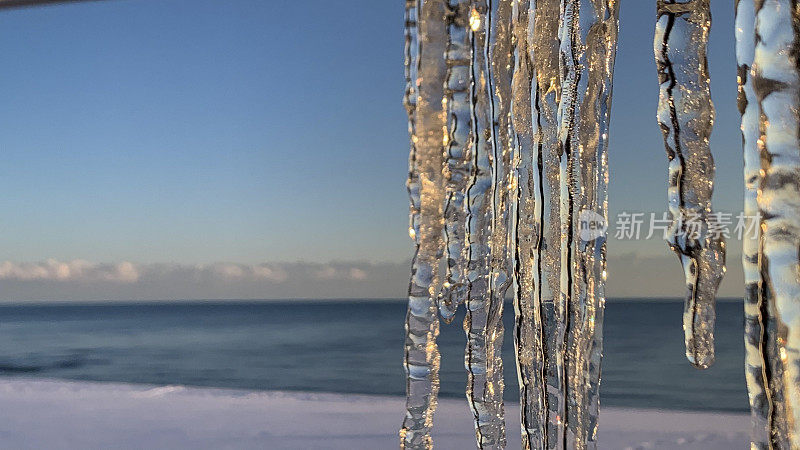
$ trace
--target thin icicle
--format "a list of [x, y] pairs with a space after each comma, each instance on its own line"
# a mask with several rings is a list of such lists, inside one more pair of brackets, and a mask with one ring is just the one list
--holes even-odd
[[556, 149], [557, 173], [557, 185], [553, 187], [558, 191], [558, 198], [557, 221], [559, 227], [558, 236], [560, 253], [556, 259], [558, 266], [558, 295], [555, 306], [555, 324], [553, 346], [550, 350], [557, 369], [557, 407], [555, 418], [557, 435], [550, 438], [550, 448], [565, 449], [567, 442], [566, 426], [568, 415], [567, 386], [568, 382], [567, 363], [568, 314], [572, 289], [573, 277], [574, 223], [573, 219], [574, 179], [571, 175], [573, 162], [572, 147], [579, 72], [576, 59], [576, 38], [581, 0], [562, 0], [560, 7], [560, 19], [558, 32], [559, 42], [559, 69], [561, 92], [558, 104], [557, 145]]
[[416, 135], [415, 119], [417, 100], [417, 84], [419, 60], [418, 22], [419, 0], [406, 0], [405, 27], [405, 93], [403, 101], [408, 115], [408, 130], [411, 140], [409, 158], [409, 173], [407, 183], [407, 189], [410, 201], [409, 226], [409, 235], [417, 246], [419, 242], [420, 187], [417, 163], [417, 156], [415, 139]]
[[436, 299], [440, 284], [439, 268], [443, 250], [443, 215], [444, 193], [442, 175], [445, 120], [442, 108], [446, 70], [444, 55], [446, 39], [445, 4], [442, 0], [424, 0], [416, 5], [418, 13], [418, 41], [417, 97], [414, 121], [415, 168], [419, 181], [419, 230], [416, 234], [417, 248], [412, 267], [406, 328], [405, 354], [404, 365], [407, 376], [407, 395], [406, 416], [400, 434], [402, 448], [432, 448], [431, 431], [439, 385], [438, 375], [440, 358], [436, 340], [439, 330]]
[[658, 15], [654, 45], [660, 85], [658, 117], [669, 159], [669, 209], [672, 222], [667, 240], [673, 250], [678, 254], [684, 269], [687, 287], [683, 324], [687, 358], [696, 368], [708, 368], [714, 362], [714, 306], [717, 289], [725, 271], [725, 247], [724, 238], [714, 218], [711, 207], [713, 188], [714, 164], [709, 147], [709, 139], [713, 125], [714, 111], [710, 95], [706, 52], [711, 22], [709, 0], [695, 0], [679, 3], [675, 0], [657, 0]]
[[502, 342], [502, 297], [498, 297], [493, 268], [497, 250], [495, 243], [496, 212], [495, 197], [496, 155], [500, 153], [497, 122], [497, 101], [494, 94], [493, 54], [496, 40], [494, 33], [499, 33], [494, 21], [502, 22], [508, 2], [502, 2], [497, 6], [486, 0], [475, 0], [473, 4], [471, 23], [475, 34], [475, 47], [481, 50], [476, 52], [473, 64], [473, 104], [472, 113], [477, 136], [472, 151], [473, 157], [474, 177], [468, 191], [469, 222], [468, 231], [469, 289], [464, 327], [467, 338], [465, 365], [468, 372], [467, 396], [475, 421], [477, 443], [479, 448], [502, 448], [505, 444], [502, 395], [503, 391], [502, 364], [500, 349]]
[[771, 373], [768, 382], [773, 378], [784, 384], [780, 397], [772, 397], [771, 438], [774, 448], [800, 448], [800, 282], [798, 278], [800, 238], [800, 137], [797, 132], [800, 119], [800, 73], [798, 57], [800, 34], [798, 27], [800, 16], [798, 0], [766, 0], [756, 2], [755, 47], [752, 75], [753, 90], [760, 107], [759, 128], [760, 174], [757, 197], [762, 233], [759, 258], [763, 288], [762, 299], [775, 303], [762, 309], [762, 317], [776, 314], [777, 322], [774, 327], [770, 319], [764, 320], [766, 348], [769, 353], [772, 339], [777, 343], [777, 354], [766, 356], [778, 364], [765, 366], [769, 371], [782, 369], [782, 373]]
[[577, 449], [596, 448], [599, 407], [599, 392], [605, 298], [606, 260], [606, 236], [603, 231], [608, 219], [607, 209], [608, 165], [608, 138], [613, 76], [618, 32], [618, 3], [614, 0], [581, 0], [578, 12], [578, 29], [573, 31], [571, 55], [575, 60], [577, 94], [572, 119], [572, 131], [564, 148], [571, 158], [570, 165], [572, 209], [574, 251], [568, 319], [567, 383], [567, 447]]
[[553, 448], [569, 448], [571, 436], [567, 433], [567, 425], [573, 405], [569, 402], [571, 393], [567, 390], [571, 387], [568, 370], [568, 342], [572, 331], [570, 325], [570, 309], [575, 300], [571, 298], [575, 281], [574, 262], [574, 221], [573, 210], [577, 185], [573, 172], [575, 164], [575, 112], [577, 107], [579, 84], [581, 73], [578, 59], [580, 50], [579, 29], [580, 0], [561, 0], [561, 21], [559, 29], [560, 51], [561, 96], [558, 107], [558, 124], [559, 198], [560, 250], [560, 299], [556, 309], [559, 325], [556, 357], [559, 367], [559, 377], [561, 381], [561, 410], [556, 418], [559, 423], [559, 437]]
[[517, 0], [512, 14], [514, 39], [516, 44], [514, 73], [512, 83], [513, 102], [512, 115], [516, 144], [516, 162], [518, 183], [516, 195], [515, 232], [515, 351], [520, 392], [522, 445], [524, 449], [539, 449], [546, 448], [547, 401], [544, 353], [543, 316], [541, 301], [541, 271], [540, 267], [542, 235], [541, 154], [541, 135], [538, 124], [534, 129], [532, 113], [535, 107], [538, 121], [538, 104], [531, 103], [539, 98], [538, 83], [534, 84], [534, 60], [538, 55], [532, 50], [535, 44], [537, 1]]
[[440, 314], [448, 324], [453, 318], [459, 305], [465, 301], [467, 290], [466, 226], [468, 209], [465, 204], [467, 189], [471, 182], [472, 174], [472, 164], [471, 143], [474, 139], [472, 131], [471, 108], [471, 63], [473, 56], [473, 33], [470, 25], [471, 11], [471, 0], [460, 0], [450, 2], [448, 16], [448, 40], [446, 53], [447, 73], [445, 88], [445, 101], [447, 117], [446, 161], [444, 176], [447, 190], [445, 209], [445, 241], [447, 256], [447, 275], [439, 299]]
[[[752, 420], [751, 442], [754, 449], [788, 448], [786, 415], [782, 379], [783, 370], [778, 348], [777, 333], [778, 328], [774, 300], [770, 289], [762, 252], [763, 238], [759, 222], [752, 224], [753, 230], [743, 235], [743, 265], [745, 277], [745, 370]], [[753, 0], [737, 0], [736, 11], [736, 48], [737, 52], [739, 93], [738, 103], [742, 119], [745, 191], [743, 217], [754, 218], [758, 216], [757, 196], [762, 182], [759, 140], [761, 136], [760, 121], [761, 112], [756, 94], [752, 68], [755, 55], [755, 6]]]
[[[759, 262], [759, 229], [755, 237], [750, 233], [743, 234], [743, 264], [745, 279], [744, 311], [745, 315], [745, 375], [748, 388], [753, 427], [751, 435], [752, 446], [760, 450], [769, 448], [770, 397], [765, 381], [765, 356], [762, 352], [764, 331], [763, 320], [760, 309], [763, 303], [761, 278]], [[755, 30], [754, 6], [752, 0], [737, 0], [736, 11], [736, 45], [738, 69], [737, 81], [739, 86], [738, 104], [742, 118], [741, 126], [743, 143], [745, 193], [743, 213], [745, 217], [755, 217], [758, 210], [756, 197], [760, 180], [760, 164], [758, 147], [756, 142], [760, 134], [758, 125], [760, 113], [753, 89], [753, 83], [750, 74], [754, 56]]]
[[536, 0], [534, 7], [534, 27], [531, 50], [537, 89], [532, 100], [534, 146], [539, 165], [537, 169], [539, 191], [535, 194], [541, 205], [537, 210], [542, 226], [538, 232], [538, 242], [535, 256], [538, 261], [538, 289], [535, 294], [539, 302], [543, 336], [546, 421], [545, 448], [550, 449], [564, 448], [564, 420], [566, 408], [563, 350], [565, 327], [564, 317], [561, 311], [565, 308], [561, 291], [562, 248], [561, 241], [561, 181], [558, 130], [558, 108], [561, 97], [560, 54], [559, 34], [562, 0]]
[[487, 363], [485, 337], [489, 298], [488, 271], [490, 254], [489, 245], [491, 229], [491, 200], [492, 184], [490, 158], [494, 145], [492, 109], [493, 99], [488, 84], [491, 76], [487, 56], [490, 36], [487, 30], [492, 19], [488, 3], [481, 1], [473, 3], [473, 12], [478, 18], [472, 20], [478, 24], [473, 27], [475, 31], [475, 46], [479, 49], [472, 64], [473, 78], [472, 113], [477, 135], [472, 151], [475, 175], [468, 190], [469, 221], [468, 226], [468, 270], [469, 289], [464, 327], [467, 339], [465, 366], [468, 372], [466, 393], [476, 424], [476, 436], [480, 445], [483, 441], [489, 445], [492, 438], [490, 423], [494, 412], [493, 396], [486, 386]]
[[[563, 349], [566, 406], [565, 425], [563, 447], [573, 449], [596, 448], [600, 371], [602, 352], [602, 325], [605, 300], [606, 238], [601, 227], [607, 222], [607, 145], [613, 71], [615, 59], [618, 23], [618, 4], [613, 0], [563, 0], [562, 5], [562, 22], [559, 34], [561, 40], [562, 94], [559, 106], [559, 149], [560, 163], [562, 255], [561, 266], [561, 292], [564, 308], [561, 312], [565, 325], [565, 337]], [[593, 222], [601, 228], [590, 228], [588, 222]]]
[[513, 164], [514, 155], [511, 116], [512, 95], [511, 90], [513, 59], [512, 14], [513, 0], [499, 1], [496, 11], [495, 30], [489, 55], [491, 62], [495, 100], [494, 121], [496, 142], [491, 160], [492, 165], [493, 191], [490, 273], [490, 298], [486, 334], [489, 369], [487, 376], [487, 386], [490, 391], [494, 391], [495, 427], [501, 447], [505, 447], [505, 428], [503, 399], [504, 385], [504, 370], [502, 356], [502, 346], [504, 338], [504, 325], [502, 319], [506, 295], [513, 282], [514, 264], [512, 243], [514, 239], [513, 214], [517, 182]]

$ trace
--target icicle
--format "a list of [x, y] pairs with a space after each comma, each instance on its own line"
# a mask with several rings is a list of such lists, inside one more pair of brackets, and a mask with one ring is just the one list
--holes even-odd
[[405, 93], [403, 101], [408, 115], [408, 131], [411, 138], [409, 161], [409, 173], [407, 183], [407, 188], [410, 202], [409, 225], [409, 235], [415, 244], [419, 243], [420, 185], [417, 164], [415, 115], [417, 100], [417, 79], [419, 60], [418, 24], [417, 20], [419, 0], [406, 0], [405, 27]]
[[687, 359], [697, 368], [707, 368], [714, 362], [714, 307], [716, 292], [725, 270], [725, 248], [724, 239], [713, 218], [711, 203], [713, 188], [714, 164], [708, 142], [713, 124], [714, 110], [710, 95], [706, 53], [711, 20], [709, 0], [694, 0], [680, 4], [673, 0], [657, 0], [658, 16], [654, 46], [660, 85], [658, 117], [669, 159], [669, 209], [672, 221], [667, 239], [672, 249], [678, 254], [684, 269], [687, 286], [686, 303], [684, 313], [684, 327]]
[[491, 200], [492, 184], [490, 158], [494, 145], [492, 109], [493, 98], [489, 86], [491, 76], [487, 56], [490, 37], [487, 28], [491, 22], [491, 15], [486, 2], [476, 2], [473, 7], [475, 38], [475, 46], [481, 50], [476, 52], [472, 66], [473, 76], [472, 114], [476, 129], [476, 139], [472, 150], [475, 175], [468, 189], [469, 220], [468, 225], [468, 271], [469, 289], [464, 327], [467, 338], [465, 361], [468, 377], [466, 393], [476, 424], [476, 436], [480, 444], [493, 439], [490, 423], [495, 414], [493, 393], [488, 391], [486, 383], [488, 368], [486, 353], [486, 332], [489, 297], [488, 277], [490, 252], [489, 247], [491, 228]]
[[574, 133], [569, 138], [569, 154], [573, 160], [570, 175], [578, 185], [571, 183], [573, 204], [573, 228], [575, 247], [568, 319], [567, 390], [567, 444], [569, 448], [583, 449], [596, 447], [605, 296], [606, 262], [606, 242], [605, 225], [608, 221], [607, 207], [608, 169], [608, 138], [612, 93], [612, 85], [618, 33], [618, 3], [614, 0], [593, 0], [580, 2], [579, 28], [574, 33], [572, 56], [576, 58], [578, 76], [575, 82], [578, 88], [573, 121]]
[[[561, 248], [561, 293], [563, 305], [560, 314], [564, 322], [565, 336], [563, 351], [566, 405], [566, 425], [563, 438], [565, 448], [595, 448], [599, 405], [600, 366], [602, 355], [602, 327], [605, 298], [604, 288], [606, 271], [606, 237], [602, 227], [607, 221], [607, 145], [612, 81], [616, 50], [618, 23], [618, 3], [613, 0], [563, 0], [562, 5], [562, 21], [559, 34], [561, 40], [562, 92], [558, 113], [559, 125]], [[593, 221], [595, 228], [588, 226]]]
[[[751, 439], [754, 447], [759, 450], [768, 448], [769, 436], [770, 396], [765, 383], [765, 356], [762, 352], [764, 329], [760, 308], [764, 304], [762, 298], [762, 288], [758, 255], [759, 251], [759, 232], [754, 238], [750, 232], [743, 235], [743, 264], [746, 285], [744, 302], [745, 322], [745, 373], [749, 396], [753, 426]], [[759, 134], [758, 121], [760, 113], [753, 89], [752, 79], [749, 72], [752, 66], [754, 56], [755, 34], [754, 6], [752, 0], [737, 0], [736, 11], [736, 43], [738, 70], [737, 80], [739, 87], [738, 103], [742, 119], [745, 191], [743, 213], [745, 217], [755, 217], [758, 209], [756, 198], [760, 177], [760, 165], [757, 141]]]
[[[755, 17], [755, 47], [752, 73], [752, 88], [760, 108], [758, 146], [760, 157], [760, 167], [756, 200], [760, 212], [762, 234], [758, 260], [761, 266], [762, 302], [774, 303], [761, 308], [762, 322], [766, 332], [762, 334], [762, 345], [766, 350], [766, 357], [777, 364], [763, 364], [772, 407], [768, 419], [771, 423], [771, 445], [775, 448], [800, 448], [800, 333], [800, 282], [798, 278], [798, 252], [800, 245], [800, 139], [798, 132], [800, 101], [800, 80], [798, 50], [800, 37], [798, 4], [797, 0], [765, 0], [756, 2]], [[772, 355], [773, 342], [777, 343], [777, 353]], [[783, 388], [772, 389], [773, 380]], [[777, 323], [773, 324], [773, 313]], [[772, 373], [777, 369], [783, 373]]]
[[514, 73], [512, 83], [512, 117], [516, 143], [516, 162], [518, 183], [516, 193], [515, 230], [515, 351], [520, 392], [522, 444], [524, 449], [546, 449], [547, 400], [544, 353], [543, 314], [540, 284], [541, 276], [540, 264], [542, 248], [542, 186], [541, 135], [538, 122], [534, 128], [532, 113], [535, 107], [538, 121], [538, 104], [531, 103], [539, 100], [538, 83], [534, 84], [534, 57], [545, 57], [534, 53], [536, 32], [546, 32], [536, 20], [542, 20], [541, 7], [537, 18], [537, 2], [544, 6], [547, 2], [521, 0], [514, 3], [513, 20], [513, 33], [516, 44]]
[[513, 214], [517, 180], [512, 166], [514, 153], [511, 123], [511, 89], [513, 61], [512, 22], [512, 1], [499, 1], [496, 11], [495, 30], [489, 54], [493, 79], [494, 93], [496, 97], [494, 112], [495, 142], [491, 159], [493, 184], [492, 229], [490, 248], [491, 255], [489, 280], [490, 292], [486, 336], [487, 345], [486, 349], [489, 372], [486, 381], [488, 390], [494, 393], [494, 423], [492, 431], [497, 433], [499, 446], [505, 447], [505, 430], [503, 396], [504, 388], [504, 370], [502, 356], [502, 346], [504, 338], [504, 325], [502, 319], [506, 294], [513, 281], [514, 263], [512, 243], [514, 239]]
[[[539, 305], [543, 338], [545, 395], [542, 405], [546, 408], [545, 433], [545, 448], [563, 448], [564, 427], [566, 406], [563, 349], [564, 341], [563, 298], [560, 293], [561, 279], [561, 225], [560, 202], [561, 190], [560, 163], [558, 140], [558, 107], [561, 96], [561, 81], [559, 67], [559, 32], [561, 9], [561, 0], [537, 0], [531, 5], [534, 18], [532, 44], [530, 51], [533, 56], [534, 79], [538, 89], [531, 92], [536, 96], [532, 101], [532, 122], [534, 143], [533, 156], [537, 158], [536, 179], [539, 189], [533, 196], [541, 206], [536, 209], [541, 225], [536, 237], [537, 243], [534, 261], [539, 264], [537, 272], [538, 288], [534, 292]], [[520, 400], [527, 405], [534, 400], [530, 397]]]
[[[411, 234], [417, 241], [407, 316], [406, 365], [408, 376], [407, 418], [401, 431], [401, 445], [410, 448], [431, 448], [430, 432], [438, 385], [437, 304], [445, 321], [453, 317], [461, 297], [466, 295], [467, 311], [464, 323], [467, 340], [465, 363], [468, 373], [467, 397], [474, 417], [478, 448], [505, 447], [501, 345], [504, 332], [502, 320], [504, 296], [515, 278], [515, 341], [520, 384], [523, 445], [527, 448], [595, 448], [605, 282], [605, 233], [585, 235], [579, 224], [585, 214], [599, 226], [606, 222], [608, 120], [617, 31], [617, 3], [613, 0], [504, 0], [436, 1], [407, 2], [407, 104], [413, 145], [410, 161]], [[447, 239], [447, 277], [439, 279], [444, 235]], [[416, 14], [420, 17], [418, 33], [414, 30]]]
[[[753, 449], [788, 448], [785, 403], [783, 397], [782, 377], [783, 371], [778, 349], [775, 301], [767, 282], [768, 278], [762, 252], [763, 236], [758, 221], [752, 224], [753, 230], [743, 234], [743, 263], [745, 278], [745, 372], [749, 395], [753, 427], [751, 435]], [[757, 196], [762, 182], [759, 141], [761, 134], [759, 125], [761, 112], [755, 90], [752, 68], [755, 55], [755, 6], [752, 0], [738, 0], [736, 7], [736, 45], [738, 66], [739, 97], [738, 102], [742, 120], [745, 189], [744, 216], [753, 220], [758, 216]]]
[[474, 139], [472, 127], [471, 108], [471, 64], [474, 49], [472, 42], [474, 38], [471, 26], [471, 0], [460, 0], [450, 3], [448, 17], [448, 41], [446, 53], [447, 67], [447, 75], [445, 89], [445, 101], [447, 117], [447, 127], [445, 177], [447, 190], [445, 209], [445, 241], [447, 256], [447, 275], [439, 299], [439, 307], [442, 318], [448, 323], [452, 320], [459, 305], [465, 301], [468, 286], [466, 278], [467, 264], [466, 251], [466, 231], [468, 210], [465, 204], [467, 190], [472, 178], [472, 164], [471, 143]]
[[[416, 237], [417, 248], [412, 267], [407, 318], [404, 367], [407, 375], [407, 395], [406, 416], [400, 434], [402, 448], [432, 448], [431, 431], [438, 390], [439, 352], [435, 341], [439, 331], [436, 300], [439, 289], [439, 268], [442, 252], [444, 190], [442, 177], [444, 128], [446, 124], [442, 108], [446, 70], [444, 55], [446, 39], [445, 6], [443, 0], [424, 0], [417, 2], [407, 2], [407, 19], [409, 54], [409, 78], [416, 72], [416, 100], [411, 123], [413, 148], [410, 184], [413, 214], [415, 206], [414, 183], [419, 183], [419, 211], [418, 226], [412, 221], [411, 234]], [[413, 39], [415, 14], [418, 18], [417, 41]]]
[[474, 177], [468, 191], [469, 220], [468, 225], [468, 270], [469, 289], [464, 327], [467, 337], [465, 363], [468, 373], [467, 396], [475, 420], [478, 448], [499, 448], [505, 445], [503, 409], [503, 374], [500, 350], [503, 335], [502, 320], [502, 293], [494, 258], [504, 258], [496, 244], [496, 237], [504, 231], [498, 230], [496, 194], [499, 155], [503, 154], [502, 143], [498, 136], [498, 101], [495, 97], [494, 56], [498, 50], [496, 42], [501, 39], [502, 28], [496, 28], [495, 21], [499, 24], [509, 19], [508, 2], [501, 2], [495, 7], [485, 0], [475, 0], [471, 13], [471, 23], [476, 49], [473, 62], [473, 96], [472, 115], [475, 122], [476, 138], [472, 151], [473, 157]]

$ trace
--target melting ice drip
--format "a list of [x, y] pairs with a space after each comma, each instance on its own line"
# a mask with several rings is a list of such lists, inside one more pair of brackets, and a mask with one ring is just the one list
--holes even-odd
[[408, 185], [411, 202], [410, 233], [417, 247], [412, 269], [406, 329], [407, 414], [400, 435], [404, 448], [429, 448], [438, 386], [439, 353], [436, 344], [440, 318], [449, 323], [460, 304], [465, 304], [467, 396], [474, 418], [478, 448], [504, 448], [503, 366], [501, 358], [503, 298], [513, 285], [516, 317], [515, 346], [520, 387], [522, 436], [525, 448], [595, 448], [606, 270], [606, 236], [583, 233], [578, 219], [586, 214], [607, 222], [607, 139], [618, 22], [618, 3], [614, 0], [412, 0], [406, 1], [406, 100], [412, 144]]
[[711, 199], [713, 191], [714, 161], [708, 144], [714, 119], [714, 110], [710, 95], [708, 67], [706, 53], [711, 21], [709, 0], [657, 0], [657, 19], [654, 47], [660, 86], [658, 118], [669, 160], [669, 211], [671, 222], [667, 238], [670, 247], [678, 254], [685, 273], [687, 289], [684, 313], [684, 328], [687, 359], [697, 368], [707, 368], [714, 362], [714, 344], [715, 300], [717, 289], [725, 271], [725, 243], [711, 209]]

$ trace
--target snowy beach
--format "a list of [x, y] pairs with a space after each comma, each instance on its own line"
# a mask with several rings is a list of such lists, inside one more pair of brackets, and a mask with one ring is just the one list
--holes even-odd
[[[149, 449], [383, 449], [398, 448], [397, 429], [402, 418], [404, 400], [400, 397], [282, 392], [264, 392], [169, 386], [155, 386], [15, 378], [0, 379], [0, 448], [29, 449], [98, 449], [102, 448]], [[599, 435], [601, 449], [680, 449], [727, 450], [748, 448], [749, 417], [745, 414], [704, 413], [607, 408], [602, 411]], [[442, 399], [436, 415], [434, 439], [438, 449], [459, 449], [474, 448], [470, 415], [464, 400]], [[509, 431], [508, 448], [519, 448], [519, 436], [512, 424]], [[506, 415], [516, 416], [517, 405], [508, 404]]]

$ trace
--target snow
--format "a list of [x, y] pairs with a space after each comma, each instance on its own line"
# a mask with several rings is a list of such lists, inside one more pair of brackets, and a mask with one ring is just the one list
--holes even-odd
[[[0, 449], [257, 449], [390, 449], [398, 447], [397, 431], [402, 420], [405, 402], [403, 398], [357, 395], [275, 392], [258, 392], [172, 386], [153, 386], [35, 379], [5, 378], [0, 384]], [[748, 447], [749, 416], [743, 414], [693, 413], [605, 408], [602, 412], [599, 435], [600, 449], [732, 449]], [[436, 414], [434, 438], [436, 449], [457, 449], [474, 448], [471, 419], [465, 400], [442, 399]], [[518, 405], [506, 405], [509, 428], [508, 448], [519, 448], [519, 436], [514, 425]]]

